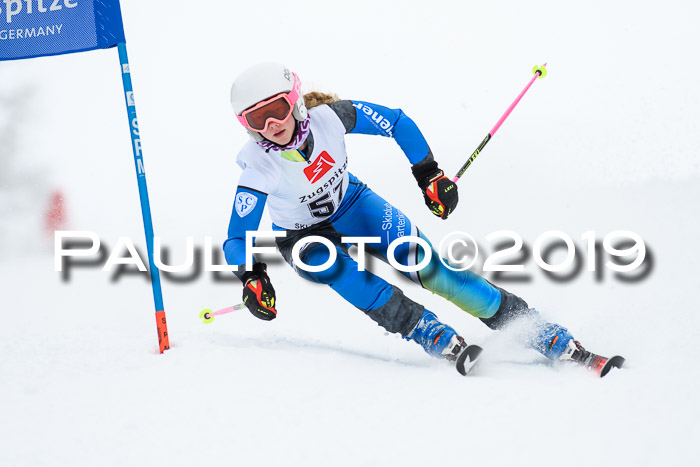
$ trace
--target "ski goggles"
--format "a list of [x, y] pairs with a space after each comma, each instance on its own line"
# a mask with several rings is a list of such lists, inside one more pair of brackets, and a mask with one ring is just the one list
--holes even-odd
[[267, 100], [260, 102], [254, 106], [244, 111], [241, 115], [237, 117], [240, 123], [245, 127], [253, 131], [260, 133], [266, 132], [271, 122], [282, 124], [288, 120], [292, 113], [295, 104], [300, 97], [300, 89], [301, 85], [300, 81], [294, 72], [294, 86], [292, 91], [279, 94]]

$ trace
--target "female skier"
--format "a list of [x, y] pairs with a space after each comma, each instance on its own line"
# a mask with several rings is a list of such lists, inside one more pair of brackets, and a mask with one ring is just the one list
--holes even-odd
[[[280, 64], [266, 63], [251, 67], [239, 75], [231, 88], [231, 103], [239, 121], [246, 129], [251, 139], [238, 154], [237, 162], [243, 170], [239, 180], [226, 240], [223, 247], [228, 264], [239, 268], [236, 274], [244, 284], [243, 301], [254, 316], [269, 321], [276, 317], [276, 294], [263, 262], [254, 262], [251, 272], [245, 270], [245, 231], [257, 231], [265, 205], [269, 206], [274, 229], [287, 232], [276, 240], [279, 251], [296, 273], [309, 281], [326, 284], [388, 331], [420, 344], [428, 354], [455, 362], [459, 373], [466, 374], [481, 350], [476, 346], [468, 346], [453, 328], [439, 321], [436, 315], [405, 295], [402, 290], [368, 271], [358, 269], [358, 265], [348, 254], [349, 244], [341, 242], [341, 237], [378, 237], [380, 242], [366, 245], [369, 252], [387, 262], [388, 245], [397, 238], [409, 235], [427, 239], [403, 213], [375, 193], [346, 169], [348, 161], [344, 139], [347, 133], [378, 135], [394, 138], [404, 152], [428, 208], [441, 219], [447, 219], [458, 205], [457, 185], [444, 175], [416, 124], [401, 111], [362, 101], [341, 100], [316, 92], [301, 96], [301, 83], [296, 74]], [[434, 258], [420, 272], [404, 273], [421, 286], [445, 298], [494, 329], [501, 329], [517, 318], [526, 319], [529, 329], [525, 344], [551, 359], [576, 361], [603, 374], [609, 369], [605, 358], [586, 351], [564, 327], [544, 321], [524, 300], [492, 284], [470, 271], [453, 271]], [[291, 251], [298, 240], [311, 235], [325, 238], [334, 246], [337, 258], [328, 269], [318, 272], [307, 271], [296, 265]], [[298, 257], [306, 266], [324, 265], [331, 255], [328, 246], [317, 241], [302, 246]], [[395, 261], [408, 266], [420, 264], [426, 254], [414, 243], [401, 243], [394, 252]]]

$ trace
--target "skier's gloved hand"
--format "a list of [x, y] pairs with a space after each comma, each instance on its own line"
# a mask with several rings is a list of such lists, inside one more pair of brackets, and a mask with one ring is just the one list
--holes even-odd
[[253, 315], [260, 319], [269, 321], [275, 318], [277, 313], [275, 308], [276, 300], [275, 291], [266, 272], [266, 263], [255, 262], [252, 271], [248, 271], [241, 275], [241, 279], [244, 285], [243, 294], [243, 302]]
[[454, 210], [458, 202], [458, 198], [457, 185], [444, 175], [444, 171], [440, 170], [436, 161], [416, 164], [412, 168], [413, 174], [417, 181], [419, 186], [423, 192], [425, 202], [429, 209], [437, 216], [446, 219]]

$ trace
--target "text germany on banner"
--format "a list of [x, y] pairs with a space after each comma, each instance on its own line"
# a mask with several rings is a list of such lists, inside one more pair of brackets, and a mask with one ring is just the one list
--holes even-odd
[[112, 47], [125, 40], [119, 2], [118, 0], [0, 0], [0, 60], [10, 60], [70, 53]]

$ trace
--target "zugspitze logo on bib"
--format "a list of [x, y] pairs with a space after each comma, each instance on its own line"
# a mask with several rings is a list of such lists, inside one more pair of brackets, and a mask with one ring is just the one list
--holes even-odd
[[303, 170], [308, 180], [312, 183], [314, 183], [324, 175], [332, 168], [336, 161], [325, 151], [323, 151], [314, 162], [314, 163], [308, 166]]
[[252, 212], [254, 208], [257, 203], [257, 197], [249, 193], [241, 192], [236, 195], [235, 202], [235, 209], [238, 215], [242, 218]]

